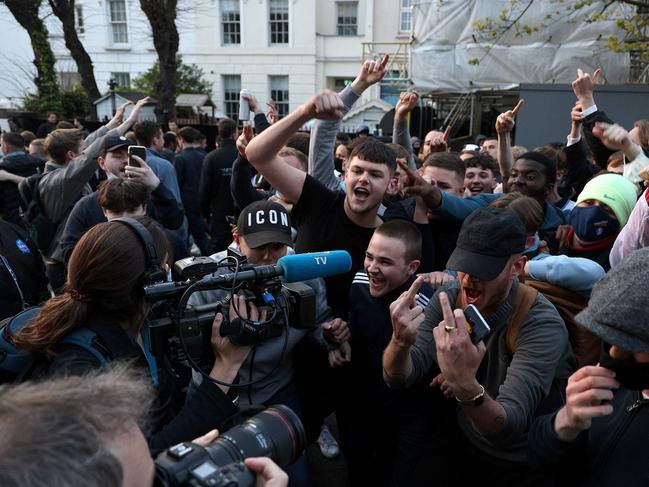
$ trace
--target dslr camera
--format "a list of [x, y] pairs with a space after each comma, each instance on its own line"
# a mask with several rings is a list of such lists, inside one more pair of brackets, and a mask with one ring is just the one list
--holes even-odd
[[156, 466], [155, 486], [164, 487], [187, 486], [232, 487], [254, 487], [256, 480], [255, 475], [243, 464], [245, 458], [265, 456], [270, 458], [282, 468], [297, 460], [306, 447], [306, 436], [302, 423], [291, 409], [283, 405], [275, 405], [265, 410], [223, 434], [210, 446], [204, 447], [191, 443], [181, 443], [170, 448], [159, 455], [155, 462]]

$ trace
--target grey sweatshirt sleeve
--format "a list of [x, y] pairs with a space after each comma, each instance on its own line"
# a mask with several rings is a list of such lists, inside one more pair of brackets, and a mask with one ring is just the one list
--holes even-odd
[[[308, 173], [330, 190], [337, 191], [339, 188], [339, 182], [334, 173], [334, 161], [335, 139], [340, 127], [340, 120], [333, 121], [315, 120], [311, 131], [309, 152]], [[339, 94], [344, 104], [343, 111], [343, 115], [347, 113], [360, 96], [355, 93], [350, 86], [346, 86]]]
[[408, 121], [399, 121], [395, 116], [394, 121], [392, 142], [401, 146], [408, 152], [409, 158], [408, 160], [410, 169], [414, 171], [417, 169], [410, 137]]
[[104, 136], [109, 130], [106, 125], [104, 125], [100, 127], [95, 131], [89, 134], [84, 140], [85, 146], [87, 147], [93, 143], [93, 142], [99, 138]]

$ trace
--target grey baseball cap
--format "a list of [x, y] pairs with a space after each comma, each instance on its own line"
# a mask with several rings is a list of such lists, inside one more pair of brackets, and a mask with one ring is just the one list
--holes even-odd
[[635, 251], [627, 257], [616, 267], [607, 273], [593, 288], [588, 306], [575, 317], [576, 321], [608, 343], [629, 352], [649, 353], [649, 304], [647, 298], [647, 287], [649, 283], [649, 246]]

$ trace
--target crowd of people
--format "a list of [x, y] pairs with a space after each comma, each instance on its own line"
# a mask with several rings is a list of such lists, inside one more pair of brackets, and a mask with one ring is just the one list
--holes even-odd
[[[341, 119], [368, 88], [384, 79], [389, 57], [363, 63], [355, 80], [339, 93], [323, 90], [283, 118], [265, 112], [254, 95], [245, 95], [255, 118], [241, 130], [233, 119], [219, 120], [217, 148], [207, 153], [204, 134], [189, 125], [165, 133], [157, 122], [138, 120], [144, 98], [125, 116], [126, 105], [118, 108], [112, 120], [91, 134], [59, 123], [54, 113], [34, 134], [13, 132], [2, 133], [0, 175], [0, 318], [5, 319], [0, 342], [24, 351], [31, 359], [17, 371], [0, 359], [0, 430], [3, 434], [0, 476], [2, 485], [152, 485], [154, 456], [183, 441], [209, 445], [245, 409], [287, 404], [303, 422], [308, 443], [316, 442], [325, 457], [344, 456], [350, 485], [463, 485], [492, 478], [505, 485], [648, 485], [649, 470], [643, 460], [642, 425], [649, 420], [649, 318], [645, 304], [649, 235], [649, 121], [640, 120], [627, 132], [594, 103], [599, 73], [579, 72], [572, 85], [576, 100], [566, 111], [567, 141], [534, 148], [512, 146], [512, 135], [523, 101], [497, 117], [493, 137], [483, 136], [453, 152], [447, 126], [428, 132], [422, 140], [410, 135], [409, 118], [419, 101], [417, 92], [402, 92], [396, 105], [391, 142], [361, 129], [353, 139], [340, 131]], [[243, 295], [212, 289], [191, 295], [189, 307], [226, 303], [212, 323], [210, 373], [194, 370], [181, 358], [153, 355], [146, 319], [156, 312], [144, 295], [142, 286], [175, 279], [174, 262], [192, 256], [209, 256], [214, 263], [234, 258], [253, 266], [272, 265], [291, 253], [347, 250], [352, 260], [349, 272], [303, 281], [315, 294], [315, 327], [285, 326], [277, 336], [251, 346], [221, 335], [221, 328], [235, 316], [250, 323], [265, 322], [268, 315]], [[282, 470], [268, 458], [247, 459], [246, 466], [258, 475], [258, 485], [311, 486], [314, 474], [304, 453]], [[128, 153], [132, 145], [146, 147], [146, 158]], [[310, 134], [299, 130], [312, 120]], [[329, 429], [333, 412], [337, 434]]]

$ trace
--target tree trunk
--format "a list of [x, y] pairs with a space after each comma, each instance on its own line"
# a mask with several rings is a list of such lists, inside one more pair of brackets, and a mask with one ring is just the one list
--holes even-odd
[[164, 123], [175, 117], [175, 100], [177, 63], [176, 58], [179, 45], [179, 37], [175, 22], [177, 11], [177, 0], [140, 0], [141, 7], [151, 24], [154, 44], [159, 59], [160, 69], [160, 77], [158, 91], [160, 98], [159, 102], [165, 118]]
[[[96, 83], [92, 61], [79, 38], [76, 30], [75, 19], [75, 0], [48, 0], [50, 6], [53, 12], [61, 21], [63, 28], [65, 44], [76, 64], [81, 78], [81, 84], [91, 102], [95, 100], [101, 96]], [[96, 119], [96, 109], [95, 105], [91, 103], [91, 111]]]
[[34, 61], [37, 71], [37, 75], [34, 81], [41, 99], [45, 101], [49, 109], [61, 113], [61, 98], [55, 70], [55, 58], [49, 42], [47, 29], [39, 15], [40, 0], [5, 0], [3, 1], [16, 20], [28, 33], [34, 53]]

